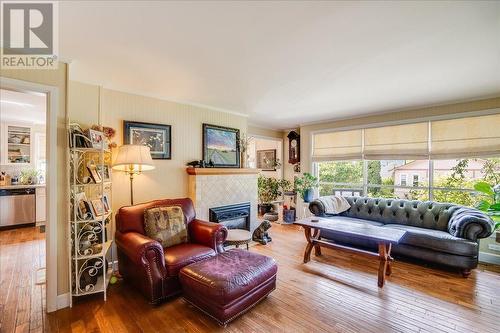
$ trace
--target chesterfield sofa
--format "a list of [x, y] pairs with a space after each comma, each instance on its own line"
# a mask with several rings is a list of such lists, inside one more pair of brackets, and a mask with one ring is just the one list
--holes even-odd
[[[117, 228], [115, 238], [117, 248], [119, 271], [126, 281], [133, 284], [152, 304], [156, 304], [166, 298], [180, 294], [182, 290], [178, 276], [180, 270], [186, 266], [215, 256], [219, 253], [224, 252], [223, 244], [227, 236], [227, 229], [221, 224], [208, 222], [196, 219], [193, 203], [188, 197], [181, 199], [173, 199], [157, 200], [132, 206], [121, 207], [116, 216], [116, 224]], [[181, 206], [188, 228], [188, 236], [189, 242], [172, 246], [164, 249], [160, 243], [146, 236], [144, 228], [144, 211], [149, 208], [161, 206]]]
[[[338, 219], [355, 224], [365, 224], [398, 230], [403, 230], [407, 232], [400, 244], [393, 247], [392, 252], [397, 255], [405, 256], [460, 269], [465, 278], [478, 265], [479, 239], [488, 237], [494, 232], [494, 223], [488, 216], [477, 210], [470, 208], [447, 203], [413, 201], [401, 199], [388, 199], [352, 196], [354, 197], [345, 197], [351, 206], [348, 210], [337, 215], [332, 215], [325, 213], [325, 208], [321, 201], [315, 200], [309, 204], [309, 209], [314, 215], [324, 217]], [[332, 232], [322, 231], [321, 237], [346, 245], [369, 249], [376, 249], [377, 244], [359, 239], [346, 237]]]

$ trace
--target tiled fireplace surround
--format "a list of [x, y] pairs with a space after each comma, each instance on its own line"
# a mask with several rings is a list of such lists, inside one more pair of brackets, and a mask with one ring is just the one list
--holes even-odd
[[258, 170], [254, 169], [210, 169], [188, 168], [187, 171], [189, 175], [189, 197], [194, 201], [197, 218], [208, 221], [209, 219], [209, 209], [211, 208], [240, 203], [250, 203], [251, 208], [250, 217], [250, 228], [252, 232], [258, 226], [257, 215], [257, 186]]

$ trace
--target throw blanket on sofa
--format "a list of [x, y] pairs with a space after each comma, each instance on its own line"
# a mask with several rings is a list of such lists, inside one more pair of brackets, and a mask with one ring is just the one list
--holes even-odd
[[329, 196], [323, 196], [317, 199], [321, 202], [325, 208], [325, 213], [330, 214], [339, 214], [349, 209], [351, 206], [348, 202], [343, 196], [337, 195], [333, 195]]

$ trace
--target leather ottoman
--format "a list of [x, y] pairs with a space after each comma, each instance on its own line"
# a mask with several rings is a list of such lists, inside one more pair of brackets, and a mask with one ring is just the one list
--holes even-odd
[[183, 291], [184, 298], [190, 303], [213, 318], [221, 325], [225, 325], [255, 305], [276, 288], [276, 281], [277, 266], [274, 259], [258, 254], [239, 249], [232, 249], [200, 262], [192, 264], [181, 269], [179, 276]]

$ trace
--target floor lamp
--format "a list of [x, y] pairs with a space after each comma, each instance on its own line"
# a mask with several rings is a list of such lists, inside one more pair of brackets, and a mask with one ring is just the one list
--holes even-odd
[[129, 175], [130, 179], [130, 193], [131, 205], [135, 204], [134, 203], [133, 198], [133, 180], [135, 175], [138, 175], [145, 171], [151, 170], [155, 168], [152, 159], [149, 147], [140, 145], [124, 145], [119, 148], [118, 153], [114, 163], [112, 167], [114, 171], [115, 170], [122, 171]]

